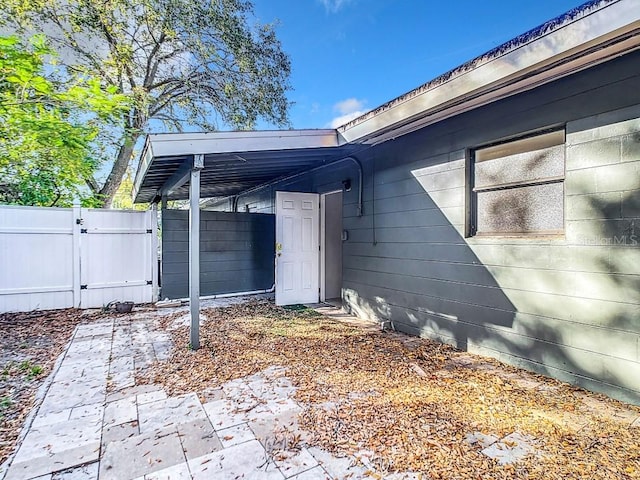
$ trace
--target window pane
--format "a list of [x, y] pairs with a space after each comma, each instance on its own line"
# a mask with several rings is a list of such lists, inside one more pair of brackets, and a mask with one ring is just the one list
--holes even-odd
[[517, 154], [487, 161], [476, 163], [475, 170], [475, 188], [490, 187], [495, 185], [508, 184], [516, 182], [527, 182], [552, 177], [564, 177], [564, 146], [557, 146], [546, 149]]
[[553, 183], [477, 193], [477, 233], [506, 233], [555, 232], [562, 231], [564, 227], [563, 204], [563, 183]]

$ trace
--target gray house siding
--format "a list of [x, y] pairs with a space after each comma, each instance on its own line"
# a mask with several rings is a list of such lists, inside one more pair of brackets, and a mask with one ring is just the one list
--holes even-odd
[[[273, 215], [252, 215], [244, 213], [231, 213], [203, 211], [201, 215], [200, 264], [200, 278], [201, 296], [270, 289], [274, 283], [275, 219]], [[188, 280], [189, 239], [188, 222], [189, 211], [184, 210], [162, 210], [162, 257], [161, 298], [187, 298], [189, 285]]]
[[[360, 316], [391, 322], [398, 330], [435, 339], [622, 399], [640, 404], [640, 245], [640, 88], [640, 53], [633, 53], [572, 76], [439, 123], [356, 154], [365, 169], [364, 216], [357, 217], [357, 187], [344, 194], [344, 229], [349, 230], [349, 240], [343, 243], [343, 297], [349, 308]], [[546, 238], [465, 237], [468, 201], [465, 168], [469, 149], [552, 126], [566, 127], [565, 225], [564, 237]], [[344, 178], [357, 179], [355, 167], [346, 162], [239, 198], [239, 209], [272, 214], [275, 190], [322, 192], [338, 188]]]

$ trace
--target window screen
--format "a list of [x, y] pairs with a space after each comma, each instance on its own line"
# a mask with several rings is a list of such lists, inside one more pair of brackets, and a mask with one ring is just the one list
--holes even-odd
[[472, 172], [474, 208], [471, 233], [482, 235], [499, 234], [547, 234], [562, 233], [564, 226], [564, 203], [565, 135], [564, 130], [559, 130], [474, 150]]

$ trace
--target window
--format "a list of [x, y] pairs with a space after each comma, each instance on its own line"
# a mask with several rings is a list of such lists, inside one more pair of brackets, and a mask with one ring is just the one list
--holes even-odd
[[557, 130], [477, 149], [471, 151], [470, 174], [472, 207], [471, 211], [470, 235], [550, 235], [563, 233], [564, 227], [565, 130]]

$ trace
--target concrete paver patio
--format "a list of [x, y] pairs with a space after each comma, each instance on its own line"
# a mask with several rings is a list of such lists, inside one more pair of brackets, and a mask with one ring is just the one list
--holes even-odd
[[[164, 315], [185, 311], [179, 308], [152, 312], [139, 312], [77, 327], [67, 349], [59, 359], [38, 405], [28, 420], [14, 457], [0, 468], [0, 480], [75, 480], [246, 479], [289, 479], [306, 480], [352, 478], [368, 478], [367, 451], [356, 457], [338, 458], [320, 448], [308, 446], [306, 432], [298, 428], [297, 417], [303, 408], [293, 399], [297, 389], [288, 378], [286, 368], [275, 365], [253, 375], [230, 381], [220, 387], [201, 392], [169, 397], [159, 385], [137, 385], [136, 375], [157, 360], [169, 359], [172, 346], [171, 337], [158, 325]], [[481, 448], [482, 453], [495, 459], [501, 464], [515, 462], [527, 455], [536, 452], [535, 439], [515, 433], [502, 438], [469, 431], [466, 441]], [[330, 308], [319, 311], [370, 328], [378, 328]], [[624, 420], [629, 426], [640, 423], [640, 419], [630, 410]], [[394, 479], [420, 478], [416, 473], [401, 473], [384, 477]], [[204, 306], [224, 305], [241, 300], [233, 299]], [[179, 324], [189, 317], [174, 318], [174, 324]], [[526, 388], [541, 388], [537, 383]]]
[[355, 464], [354, 459], [339, 459], [319, 449], [289, 449], [288, 439], [305, 434], [297, 428], [296, 417], [301, 408], [293, 398], [295, 390], [282, 367], [274, 366], [249, 377], [232, 381], [219, 388], [208, 391], [204, 402], [194, 393], [169, 398], [158, 385], [136, 385], [135, 374], [155, 361], [168, 358], [172, 346], [169, 336], [154, 325], [163, 314], [176, 311], [168, 310], [157, 315], [141, 313], [77, 327], [66, 351], [59, 360], [43, 399], [28, 422], [15, 456], [0, 474], [6, 480], [136, 480], [229, 478], [258, 479], [301, 479], [366, 478], [364, 466]]

